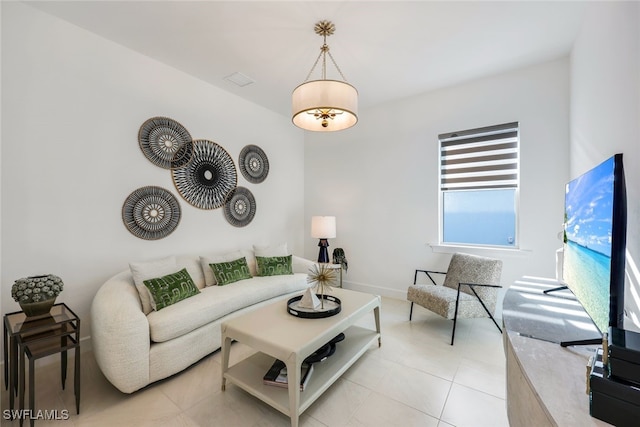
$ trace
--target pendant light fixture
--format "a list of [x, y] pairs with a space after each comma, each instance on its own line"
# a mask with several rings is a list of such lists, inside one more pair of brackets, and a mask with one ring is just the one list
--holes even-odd
[[[336, 131], [346, 129], [357, 123], [358, 93], [356, 88], [349, 84], [329, 51], [329, 47], [326, 42], [326, 38], [335, 32], [335, 25], [330, 21], [323, 20], [318, 22], [314, 27], [315, 33], [323, 37], [324, 42], [318, 56], [305, 81], [294, 89], [292, 97], [292, 120], [295, 125], [303, 129], [313, 131]], [[326, 64], [327, 54], [343, 80], [327, 80], [326, 75]], [[309, 80], [321, 59], [321, 80]]]

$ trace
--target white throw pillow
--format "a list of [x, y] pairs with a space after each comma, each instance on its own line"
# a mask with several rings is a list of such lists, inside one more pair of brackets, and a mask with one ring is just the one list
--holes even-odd
[[256, 276], [257, 274], [257, 267], [255, 255], [253, 251], [253, 250], [248, 249], [246, 250], [242, 250], [243, 256], [246, 258], [248, 267], [250, 272], [252, 276]]
[[277, 245], [263, 246], [253, 245], [255, 256], [266, 257], [282, 256], [286, 256], [291, 255], [288, 250], [286, 242]]
[[242, 252], [238, 250], [239, 251], [228, 252], [230, 253], [212, 255], [206, 256], [200, 256], [200, 262], [204, 276], [205, 280], [205, 286], [212, 286], [217, 284], [214, 276], [213, 271], [209, 264], [213, 263], [217, 263], [233, 261], [241, 258], [245, 256]]
[[199, 290], [203, 289], [205, 286], [205, 279], [203, 270], [201, 266], [200, 260], [198, 256], [178, 256], [176, 259], [177, 264], [179, 269], [186, 268], [194, 283]]
[[151, 297], [147, 288], [144, 284], [144, 280], [158, 278], [178, 271], [177, 264], [175, 256], [170, 256], [164, 258], [142, 262], [132, 262], [129, 264], [135, 285], [140, 297], [143, 312], [147, 315], [153, 310], [151, 303]]

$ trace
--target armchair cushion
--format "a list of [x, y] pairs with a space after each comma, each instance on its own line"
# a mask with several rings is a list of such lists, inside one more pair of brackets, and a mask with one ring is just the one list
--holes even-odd
[[[413, 285], [409, 287], [407, 296], [408, 300], [417, 304], [447, 319], [453, 319], [455, 314], [455, 310], [457, 291], [444, 286], [428, 285]], [[461, 291], [459, 299], [458, 318], [464, 318], [489, 317], [475, 296], [471, 295]], [[463, 285], [462, 288], [467, 287]]]
[[429, 284], [427, 285], [415, 285], [409, 286], [407, 297], [408, 300], [428, 309], [439, 315], [448, 319], [453, 318], [453, 309], [455, 308], [456, 292], [453, 292], [451, 288]]
[[[468, 254], [456, 253], [452, 257], [444, 281], [443, 286], [453, 289], [457, 291], [459, 283], [465, 283], [495, 285], [500, 285], [500, 281], [502, 268], [502, 260]], [[497, 289], [490, 287], [476, 287], [475, 289], [478, 295], [487, 306], [488, 309], [493, 313], [495, 309], [497, 298]], [[461, 292], [475, 297], [469, 286], [461, 286]], [[462, 314], [460, 306], [459, 311], [459, 317], [469, 317]]]

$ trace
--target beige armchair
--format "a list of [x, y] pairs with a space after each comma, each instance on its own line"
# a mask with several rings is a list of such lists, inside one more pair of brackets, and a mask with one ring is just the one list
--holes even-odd
[[[407, 298], [411, 303], [409, 319], [411, 322], [414, 302], [419, 305], [447, 319], [453, 320], [453, 327], [451, 341], [452, 346], [454, 342], [456, 323], [458, 318], [466, 318], [489, 317], [502, 334], [502, 330], [493, 317], [496, 306], [502, 268], [502, 261], [495, 259], [460, 253], [455, 253], [452, 257], [446, 273], [426, 270], [416, 270], [414, 276], [414, 284], [408, 287]], [[432, 284], [416, 284], [418, 273], [426, 273]], [[433, 274], [445, 274], [443, 285], [438, 285], [434, 279]]]

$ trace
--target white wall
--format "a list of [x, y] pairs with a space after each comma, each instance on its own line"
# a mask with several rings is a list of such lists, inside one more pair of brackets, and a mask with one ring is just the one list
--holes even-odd
[[[344, 247], [349, 263], [349, 270], [345, 278], [347, 286], [371, 290], [404, 299], [415, 268], [446, 269], [450, 255], [432, 252], [427, 243], [438, 243], [438, 134], [446, 132], [516, 121], [520, 122], [521, 138], [520, 245], [524, 251], [514, 253], [480, 252], [504, 260], [502, 283], [506, 287], [523, 274], [555, 277], [555, 250], [562, 246], [557, 237], [563, 222], [564, 184], [568, 180], [569, 106], [568, 57], [547, 63], [432, 92], [360, 112], [360, 121], [354, 128], [338, 133], [306, 134], [305, 141], [305, 228], [309, 230], [309, 218], [313, 215], [337, 215], [337, 238], [330, 240], [331, 248]], [[315, 256], [315, 242], [306, 231], [306, 256]]]
[[631, 322], [625, 322], [625, 328], [640, 330], [640, 224], [640, 148], [640, 4], [636, 2], [594, 2], [589, 4], [582, 28], [571, 55], [571, 142], [570, 147], [571, 177], [576, 177], [616, 153], [623, 152], [626, 178], [628, 206], [627, 259], [627, 275], [625, 301], [628, 316], [636, 321], [635, 328]]
[[[67, 287], [61, 298], [88, 321], [90, 300], [102, 282], [112, 274], [126, 268], [128, 260], [148, 259], [170, 253], [197, 252], [287, 240], [294, 251], [315, 259], [318, 243], [309, 236], [311, 215], [337, 215], [338, 235], [329, 248], [344, 247], [351, 266], [344, 279], [348, 286], [403, 298], [415, 267], [445, 269], [450, 255], [433, 252], [426, 244], [438, 241], [437, 175], [437, 137], [439, 133], [518, 120], [521, 125], [521, 192], [520, 241], [523, 252], [515, 254], [486, 253], [504, 259], [503, 286], [524, 274], [554, 276], [554, 250], [561, 245], [556, 236], [562, 221], [564, 183], [614, 152], [625, 152], [625, 165], [640, 165], [639, 14], [637, 3], [592, 3], [570, 60], [559, 60], [447, 88], [360, 112], [358, 126], [336, 134], [305, 134], [292, 127], [288, 119], [251, 104], [178, 71], [20, 3], [2, 2], [2, 152], [1, 160], [2, 250], [0, 299], [3, 313], [19, 308], [9, 297], [11, 285], [16, 278], [48, 271], [64, 278]], [[235, 161], [244, 144], [259, 144], [268, 154], [272, 169], [266, 182], [252, 186], [239, 175], [239, 183], [254, 192], [258, 206], [256, 218], [247, 228], [235, 229], [224, 220], [221, 210], [200, 211], [178, 197], [168, 172], [150, 164], [137, 147], [137, 132], [144, 119], [162, 114], [180, 121], [195, 138], [212, 139], [227, 149]], [[149, 242], [135, 238], [123, 227], [120, 212], [124, 199], [134, 188], [156, 184], [170, 190], [181, 200], [182, 220], [175, 232], [165, 239]], [[640, 170], [626, 166], [629, 206], [629, 248], [633, 265], [640, 264], [639, 194]], [[84, 337], [89, 333], [89, 322], [83, 323]], [[569, 103], [571, 107], [571, 139], [569, 135]], [[244, 125], [250, 115], [255, 125]]]
[[[149, 259], [170, 254], [201, 253], [287, 241], [295, 253], [303, 253], [303, 135], [284, 117], [247, 102], [176, 70], [21, 3], [2, 2], [2, 223], [1, 297], [3, 314], [20, 308], [9, 296], [14, 279], [40, 273], [55, 273], [63, 278], [66, 288], [58, 300], [65, 302], [83, 319], [83, 336], [90, 335], [89, 312], [91, 300], [99, 287], [109, 276], [128, 268], [128, 261]], [[248, 144], [256, 144], [263, 148], [271, 162], [269, 176], [262, 184], [249, 184], [238, 171], [238, 185], [248, 187], [256, 197], [257, 211], [253, 222], [244, 228], [233, 227], [225, 220], [222, 210], [201, 210], [191, 206], [179, 196], [173, 185], [170, 172], [155, 166], [144, 157], [138, 145], [137, 134], [141, 124], [148, 118], [159, 115], [171, 117], [186, 127], [194, 138], [210, 139], [224, 147], [236, 162], [241, 149]], [[122, 203], [133, 190], [146, 185], [157, 185], [171, 191], [178, 199], [182, 209], [181, 223], [172, 234], [161, 240], [147, 241], [136, 238], [124, 227], [121, 217]]]

